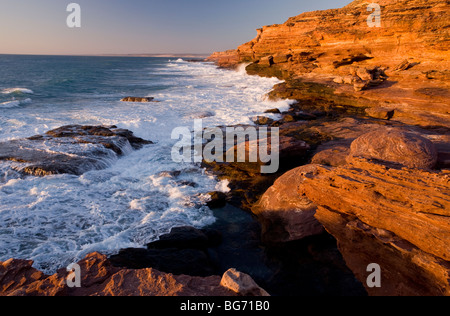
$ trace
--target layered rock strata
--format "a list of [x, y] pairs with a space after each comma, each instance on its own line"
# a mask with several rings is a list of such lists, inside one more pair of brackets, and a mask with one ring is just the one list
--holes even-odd
[[[413, 0], [409, 1], [383, 0], [377, 1], [381, 8], [381, 27], [370, 27], [368, 23], [369, 15], [374, 12], [367, 12], [370, 1], [356, 0], [343, 8], [321, 11], [307, 12], [288, 19], [285, 23], [265, 26], [257, 30], [257, 37], [233, 50], [213, 54], [209, 59], [224, 67], [234, 67], [241, 63], [247, 63], [247, 73], [285, 79], [287, 82], [280, 85], [279, 89], [294, 87], [303, 98], [319, 94], [320, 98], [346, 105], [369, 107], [384, 107], [394, 112], [394, 119], [407, 123], [423, 125], [448, 125], [450, 118], [448, 110], [450, 67], [450, 37], [448, 32], [449, 22], [446, 17], [450, 9], [450, 4], [444, 0]], [[310, 90], [304, 83], [314, 84], [323, 88]], [[278, 93], [278, 97], [289, 97], [289, 94]]]
[[365, 285], [368, 275], [367, 268], [372, 262], [382, 267], [382, 286], [378, 288], [367, 288], [370, 295], [450, 295], [450, 173], [403, 168], [360, 159], [356, 159], [346, 166], [334, 167], [316, 166], [316, 170], [304, 182], [300, 192], [318, 205], [316, 217], [338, 241], [340, 250], [349, 266]]

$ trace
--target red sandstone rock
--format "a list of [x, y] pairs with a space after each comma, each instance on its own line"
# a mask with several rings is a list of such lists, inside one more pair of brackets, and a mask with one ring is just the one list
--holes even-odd
[[246, 274], [240, 272], [235, 269], [230, 269], [225, 272], [220, 283], [222, 287], [230, 290], [239, 295], [248, 296], [270, 296], [264, 289], [260, 288], [250, 276]]
[[[337, 97], [351, 100], [358, 97], [359, 102], [351, 103], [357, 106], [383, 107], [388, 104], [396, 106], [396, 119], [409, 124], [449, 126], [450, 116], [448, 109], [448, 100], [450, 96], [448, 68], [450, 70], [450, 41], [448, 35], [450, 3], [443, 0], [413, 0], [409, 1], [381, 0], [376, 2], [381, 5], [382, 23], [381, 27], [370, 28], [367, 23], [369, 1], [356, 0], [343, 8], [303, 13], [289, 19], [283, 24], [265, 26], [257, 31], [257, 36], [251, 41], [240, 46], [235, 50], [215, 54], [210, 58], [220, 65], [235, 66], [240, 63], [254, 63], [246, 69], [264, 76], [278, 76], [289, 80], [293, 78], [323, 84], [333, 89], [322, 96], [334, 101]], [[382, 69], [384, 73], [376, 71], [370, 75], [366, 70]], [[354, 84], [357, 79], [355, 88], [344, 83]], [[332, 83], [337, 78], [339, 84]], [[266, 62], [271, 55], [271, 62]]]
[[306, 197], [299, 194], [299, 190], [302, 184], [306, 174], [315, 173], [315, 165], [308, 165], [289, 171], [278, 179], [273, 186], [269, 188], [259, 201], [251, 210], [258, 218], [262, 225], [263, 233], [263, 240], [273, 243], [299, 240], [303, 238], [320, 234], [324, 232], [322, 225], [314, 217], [317, 207], [313, 202]]
[[352, 143], [350, 154], [347, 160], [351, 162], [354, 157], [361, 158], [374, 159], [387, 162], [399, 164], [410, 168], [431, 169], [436, 165], [438, 158], [438, 154], [434, 145], [431, 141], [416, 134], [406, 132], [393, 129], [385, 129], [387, 130], [371, 132], [360, 137]]
[[[248, 292], [249, 288], [244, 286], [245, 293], [233, 291], [221, 285], [222, 278], [218, 276], [204, 277], [206, 278], [167, 274], [153, 269], [130, 270], [113, 267], [109, 262], [106, 256], [96, 253], [92, 253], [78, 263], [81, 268], [81, 288], [70, 288], [66, 286], [67, 271], [62, 269], [52, 276], [47, 276], [32, 267], [33, 261], [17, 260], [9, 260], [0, 264], [0, 296], [225, 296], [266, 294], [264, 290]], [[250, 277], [246, 275], [244, 284], [255, 284]]]
[[362, 160], [354, 159], [351, 164], [335, 168], [329, 167], [317, 167], [317, 172], [304, 180], [300, 191], [318, 206], [316, 217], [332, 235], [338, 239], [340, 249], [348, 265], [365, 285], [366, 268], [369, 263], [378, 263], [384, 272], [382, 289], [367, 289], [371, 295], [450, 295], [450, 175], [448, 171], [440, 172], [423, 171], [415, 169], [400, 169]]

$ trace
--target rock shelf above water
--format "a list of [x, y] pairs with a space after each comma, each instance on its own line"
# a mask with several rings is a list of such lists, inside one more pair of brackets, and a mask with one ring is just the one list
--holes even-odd
[[38, 135], [28, 138], [14, 140], [0, 143], [0, 164], [4, 164], [23, 175], [44, 176], [58, 174], [67, 174], [80, 175], [90, 170], [97, 170], [109, 167], [113, 161], [131, 151], [139, 149], [153, 142], [136, 137], [130, 130], [120, 129], [115, 126], [92, 126], [68, 125], [49, 131], [42, 135]]

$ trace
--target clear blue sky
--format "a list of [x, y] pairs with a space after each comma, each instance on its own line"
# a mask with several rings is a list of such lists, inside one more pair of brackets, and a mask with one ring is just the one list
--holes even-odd
[[[290, 17], [308, 11], [342, 7], [351, 2], [351, 0], [174, 0], [0, 0], [0, 54], [105, 54], [208, 53], [234, 48], [256, 37], [256, 29], [264, 25], [283, 23]], [[75, 2], [81, 5], [81, 28], [71, 29], [66, 26], [66, 19], [69, 14], [66, 10], [67, 4]]]

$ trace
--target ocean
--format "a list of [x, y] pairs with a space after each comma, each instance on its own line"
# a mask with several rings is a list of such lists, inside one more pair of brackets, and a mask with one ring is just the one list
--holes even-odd
[[[12, 258], [34, 260], [36, 268], [51, 273], [83, 258], [86, 254], [96, 251], [109, 255], [115, 254], [122, 248], [143, 247], [174, 227], [187, 225], [200, 228], [212, 224], [216, 220], [211, 210], [205, 205], [208, 191], [228, 191], [227, 181], [219, 181], [196, 164], [176, 163], [171, 159], [171, 149], [177, 141], [170, 138], [175, 127], [193, 127], [195, 119], [202, 118], [204, 127], [240, 124], [252, 124], [251, 117], [263, 114], [265, 110], [275, 108], [285, 110], [289, 107], [290, 101], [271, 102], [264, 97], [279, 80], [246, 75], [244, 68], [237, 71], [219, 69], [212, 63], [186, 61], [182, 59], [160, 58], [43, 56], [20, 56], [0, 55], [0, 142], [36, 135], [66, 125], [113, 125], [133, 131], [135, 135], [155, 143], [110, 162], [108, 168], [86, 172], [82, 176], [60, 175], [41, 177], [10, 176], [7, 165], [0, 163], [0, 262]], [[119, 102], [125, 96], [153, 97], [160, 103], [131, 103]], [[49, 151], [53, 148], [41, 148]]]

